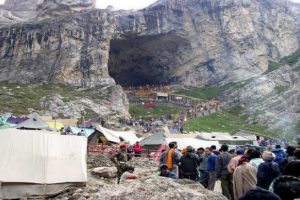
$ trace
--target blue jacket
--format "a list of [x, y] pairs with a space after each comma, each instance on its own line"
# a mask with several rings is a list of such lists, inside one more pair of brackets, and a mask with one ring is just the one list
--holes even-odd
[[286, 153], [281, 149], [277, 148], [272, 151], [275, 155], [276, 157], [274, 161], [279, 164], [286, 156]]
[[258, 166], [257, 181], [257, 186], [262, 188], [268, 190], [270, 185], [274, 179], [278, 177], [280, 175], [280, 171], [279, 166], [276, 162], [272, 161], [264, 161], [266, 162], [262, 163]]
[[207, 171], [210, 172], [215, 171], [215, 165], [217, 156], [216, 155], [212, 153], [208, 158], [207, 167]]

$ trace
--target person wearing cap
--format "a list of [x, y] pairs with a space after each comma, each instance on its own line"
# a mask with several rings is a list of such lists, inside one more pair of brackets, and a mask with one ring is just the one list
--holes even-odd
[[181, 157], [179, 162], [179, 166], [182, 176], [182, 178], [196, 181], [198, 178], [198, 168], [200, 164], [199, 161], [198, 157], [192, 152], [194, 151], [193, 147], [189, 146], [187, 147], [186, 148], [186, 153]]
[[115, 165], [117, 169], [117, 182], [119, 185], [121, 177], [123, 173], [127, 170], [128, 165], [127, 163], [131, 158], [130, 154], [127, 153], [127, 145], [125, 144], [121, 144], [120, 143], [119, 148], [118, 152], [115, 155], [111, 157], [111, 160]]
[[280, 170], [279, 166], [275, 161], [274, 163], [275, 155], [275, 154], [269, 151], [264, 151], [262, 155], [262, 159], [265, 161], [258, 166], [257, 181], [257, 186], [267, 190], [274, 179], [278, 177], [280, 174]]
[[176, 175], [168, 170], [168, 166], [165, 164], [161, 164], [160, 167], [160, 171], [158, 175], [162, 177], [170, 178], [175, 179], [177, 179]]
[[229, 163], [227, 167], [228, 171], [231, 173], [233, 173], [235, 169], [238, 165], [239, 161], [243, 155], [244, 153], [244, 149], [239, 147], [239, 148], [236, 149], [236, 152], [237, 156], [232, 158]]
[[247, 193], [249, 190], [254, 189], [256, 188], [257, 180], [257, 168], [249, 164], [250, 158], [247, 156], [243, 156], [239, 159], [238, 166], [234, 169], [233, 180], [234, 198], [236, 199], [240, 198], [243, 194]]

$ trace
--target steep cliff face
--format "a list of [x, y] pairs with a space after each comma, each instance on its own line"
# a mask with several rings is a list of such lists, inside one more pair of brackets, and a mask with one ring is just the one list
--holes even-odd
[[31, 23], [18, 24], [0, 29], [0, 81], [30, 83], [53, 82], [67, 83], [75, 86], [88, 87], [104, 84], [114, 84], [114, 82], [109, 76], [107, 68], [109, 45], [111, 34], [114, 29], [114, 21], [113, 16], [104, 11], [98, 10], [93, 11], [66, 15], [62, 17]]
[[[163, 82], [176, 82], [191, 86], [200, 86], [241, 81], [259, 75], [268, 69], [268, 59], [279, 59], [292, 53], [299, 48], [299, 27], [297, 27], [297, 16], [294, 5], [285, 0], [222, 0], [214, 1], [206, 0], [202, 1], [196, 0], [162, 0], [143, 10], [136, 12], [116, 12], [117, 26], [115, 37], [123, 39], [112, 43], [111, 59], [109, 66], [112, 75], [121, 83], [126, 84], [121, 74], [131, 71], [135, 74], [148, 74], [152, 72], [162, 71]], [[127, 43], [131, 44], [127, 49], [122, 48]]]

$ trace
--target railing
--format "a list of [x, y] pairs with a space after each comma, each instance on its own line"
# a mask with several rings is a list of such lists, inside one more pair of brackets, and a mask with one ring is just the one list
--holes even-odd
[[[113, 146], [103, 145], [105, 144], [100, 144], [98, 145], [88, 145], [88, 155], [92, 155], [101, 156], [105, 155], [110, 156], [114, 155], [117, 151], [117, 148]], [[158, 161], [161, 155], [162, 151], [161, 149], [157, 150], [142, 149], [141, 157], [148, 158], [151, 160]], [[132, 153], [132, 156], [134, 156], [134, 153]]]

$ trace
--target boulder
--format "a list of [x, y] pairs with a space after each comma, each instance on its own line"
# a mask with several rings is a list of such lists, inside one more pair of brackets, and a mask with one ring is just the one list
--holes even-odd
[[94, 175], [99, 177], [108, 178], [113, 178], [117, 177], [117, 169], [114, 167], [97, 167], [99, 168], [95, 168], [90, 172]]

